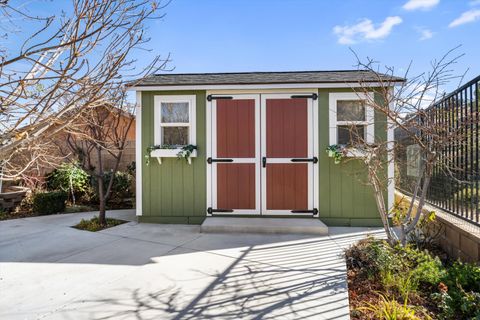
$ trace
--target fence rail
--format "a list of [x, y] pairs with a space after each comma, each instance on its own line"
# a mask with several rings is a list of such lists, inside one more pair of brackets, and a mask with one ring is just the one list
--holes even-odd
[[[428, 203], [445, 211], [480, 226], [480, 182], [479, 133], [480, 107], [479, 100], [480, 76], [479, 76], [432, 104], [427, 110], [429, 115], [433, 118], [435, 124], [445, 127], [447, 132], [459, 132], [459, 139], [451, 142], [441, 150], [437, 150], [440, 154], [439, 160], [435, 166], [426, 199]], [[401, 191], [411, 194], [416, 177], [407, 171], [408, 161], [407, 146], [412, 144], [408, 138], [402, 137], [401, 132], [396, 132], [396, 140], [401, 146], [405, 146], [404, 151], [396, 152], [397, 168], [400, 178], [398, 182]]]

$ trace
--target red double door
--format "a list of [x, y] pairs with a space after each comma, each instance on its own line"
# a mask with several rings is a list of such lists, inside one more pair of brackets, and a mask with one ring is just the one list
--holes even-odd
[[307, 215], [316, 214], [314, 199], [314, 178], [317, 159], [314, 154], [314, 134], [313, 95], [272, 94], [262, 95], [209, 96], [208, 112], [210, 133], [208, 156], [209, 191], [208, 212], [212, 214], [234, 214]]

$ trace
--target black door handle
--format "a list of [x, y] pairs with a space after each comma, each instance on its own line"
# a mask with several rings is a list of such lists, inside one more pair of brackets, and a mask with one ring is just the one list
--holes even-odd
[[314, 158], [295, 158], [291, 159], [291, 162], [313, 162], [315, 165], [318, 161], [318, 158], [316, 157], [312, 157]]
[[213, 159], [210, 157], [208, 158], [207, 159], [207, 163], [212, 164], [210, 163], [217, 162], [232, 162], [235, 160], [231, 159]]
[[266, 167], [267, 159], [268, 158], [264, 157], [262, 159], [262, 167], [265, 168]]

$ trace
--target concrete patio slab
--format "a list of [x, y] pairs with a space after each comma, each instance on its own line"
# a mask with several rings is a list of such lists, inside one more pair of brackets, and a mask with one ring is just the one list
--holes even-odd
[[[0, 251], [0, 319], [236, 319], [349, 319], [345, 261], [342, 254], [346, 246], [369, 233], [382, 234], [377, 230], [338, 228], [330, 228], [330, 236], [266, 234], [201, 234], [198, 227], [129, 223], [96, 233], [73, 229], [68, 226], [94, 213], [63, 216], [59, 215], [0, 222]], [[134, 218], [133, 214], [109, 212], [110, 216]]]

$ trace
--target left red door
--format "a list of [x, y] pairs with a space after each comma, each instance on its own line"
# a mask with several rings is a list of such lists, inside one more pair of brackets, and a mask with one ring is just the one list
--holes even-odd
[[212, 141], [212, 172], [213, 210], [228, 212], [238, 212], [259, 213], [259, 185], [258, 176], [259, 164], [257, 160], [259, 156], [259, 146], [256, 138], [259, 122], [258, 101], [257, 97], [240, 96], [230, 99], [215, 99], [212, 104], [213, 112], [212, 123], [214, 127]]

